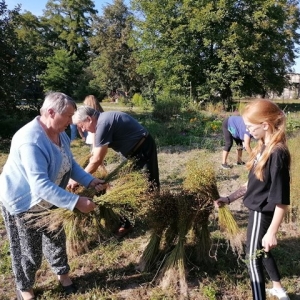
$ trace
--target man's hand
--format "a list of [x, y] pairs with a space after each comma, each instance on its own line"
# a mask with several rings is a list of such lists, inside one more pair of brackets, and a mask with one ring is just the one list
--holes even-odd
[[67, 188], [73, 191], [78, 185], [79, 187], [79, 184], [75, 181], [73, 179], [69, 179], [69, 181], [67, 185]]
[[79, 197], [79, 198], [75, 206], [75, 207], [83, 213], [88, 213], [92, 211], [96, 208], [96, 204], [90, 199], [86, 197]]
[[96, 178], [95, 178], [90, 182], [89, 187], [91, 187], [95, 188], [98, 192], [106, 189], [107, 187], [107, 183], [104, 182], [106, 181]]

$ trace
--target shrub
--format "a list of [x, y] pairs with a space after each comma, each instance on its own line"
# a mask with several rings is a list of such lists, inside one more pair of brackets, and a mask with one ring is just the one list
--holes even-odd
[[5, 117], [7, 118], [2, 118], [0, 124], [0, 134], [1, 138], [5, 139], [10, 138], [23, 126], [28, 122], [31, 120], [27, 118], [21, 119], [20, 119], [16, 117]]
[[163, 121], [169, 120], [172, 117], [180, 114], [183, 102], [183, 100], [178, 96], [174, 96], [166, 95], [168, 96], [164, 96], [158, 97], [157, 101], [154, 105], [153, 113], [153, 117]]
[[143, 106], [143, 104], [145, 101], [142, 95], [138, 93], [135, 93], [132, 98], [132, 102], [134, 106]]

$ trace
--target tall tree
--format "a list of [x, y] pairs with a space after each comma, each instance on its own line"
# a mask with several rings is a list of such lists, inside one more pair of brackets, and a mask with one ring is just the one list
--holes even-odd
[[46, 91], [62, 91], [67, 94], [75, 98], [82, 96], [77, 94], [79, 80], [69, 80], [74, 78], [74, 74], [81, 74], [83, 67], [83, 62], [77, 60], [76, 54], [70, 55], [66, 49], [62, 49], [58, 50], [55, 50], [53, 55], [46, 60], [47, 64], [47, 68], [44, 73], [40, 76], [43, 85]]
[[136, 12], [135, 17], [135, 29], [134, 36], [136, 44], [136, 48], [139, 49], [136, 53], [139, 64], [139, 72], [143, 75], [154, 79], [155, 83], [153, 86], [156, 92], [165, 91], [183, 94], [190, 94], [192, 85], [192, 93], [196, 95], [196, 87], [204, 82], [202, 53], [203, 45], [202, 36], [194, 30], [189, 28], [190, 16], [189, 5], [184, 5], [183, 1], [172, 0], [168, 1], [145, 1], [133, 1], [133, 8]]
[[89, 53], [90, 51], [89, 38], [92, 34], [91, 26], [97, 12], [94, 8], [94, 3], [90, 0], [49, 0], [46, 6], [42, 20], [46, 27], [45, 35], [49, 46], [53, 48], [54, 53], [51, 57], [47, 58], [47, 66], [45, 71], [40, 77], [45, 90], [59, 89], [60, 91], [68, 93], [74, 97], [81, 98], [85, 96], [86, 90], [83, 85], [87, 85], [89, 77], [85, 76], [85, 70], [89, 65]]
[[[230, 100], [234, 93], [251, 96], [258, 94], [265, 96], [271, 90], [281, 93], [286, 83], [286, 75], [295, 59], [295, 43], [299, 42], [299, 36], [296, 31], [299, 25], [299, 12], [296, 1], [278, 1], [272, 0], [260, 1], [224, 1], [212, 2], [204, 7], [200, 7], [194, 10], [191, 26], [205, 35], [205, 48], [208, 61], [213, 63], [208, 64], [204, 71], [206, 75], [206, 84], [211, 92], [217, 92], [223, 100]], [[211, 18], [205, 18], [208, 14]]]
[[22, 59], [19, 54], [19, 49], [18, 38], [15, 31], [17, 24], [16, 20], [20, 10], [19, 6], [12, 10], [8, 10], [4, 0], [0, 1], [0, 107], [2, 112], [10, 112], [14, 110], [19, 99], [21, 99], [21, 92], [23, 88], [23, 75], [20, 60]]
[[40, 19], [29, 12], [26, 12], [18, 16], [17, 22], [18, 26], [15, 30], [17, 34], [19, 43], [19, 54], [22, 58], [23, 64], [23, 71], [25, 88], [23, 92], [22, 98], [24, 98], [30, 103], [38, 102], [36, 101], [43, 97], [43, 92], [39, 78], [40, 74], [45, 70], [46, 66], [45, 58], [51, 56], [53, 51], [46, 39], [45, 33], [46, 31], [45, 25], [40, 20]]
[[107, 5], [104, 9], [103, 16], [96, 19], [94, 30], [95, 34], [91, 39], [91, 46], [94, 53], [94, 57], [90, 67], [94, 75], [91, 85], [101, 87], [104, 91], [109, 92], [118, 88], [122, 89], [127, 92], [131, 89], [135, 89], [139, 87], [139, 78], [136, 73], [136, 62], [134, 59], [132, 54], [133, 50], [129, 45], [129, 41], [132, 30], [132, 14], [122, 0], [115, 0], [112, 5]]
[[88, 39], [92, 34], [91, 28], [92, 22], [97, 12], [94, 8], [95, 6], [93, 0], [49, 0], [46, 5], [46, 9], [44, 11], [43, 20], [49, 26], [48, 38], [55, 49], [66, 49], [71, 55], [75, 54], [79, 60], [86, 60], [90, 49]]
[[136, 35], [135, 42], [140, 51], [136, 53], [141, 63], [139, 70], [140, 74], [154, 76], [157, 90], [165, 89], [182, 93], [190, 82], [194, 97], [207, 98], [220, 95], [224, 102], [230, 101], [234, 93], [245, 95], [259, 93], [263, 95], [269, 90], [281, 91], [285, 83], [285, 77], [294, 61], [295, 42], [299, 44], [299, 36], [296, 31], [299, 26], [299, 16], [298, 1], [290, 0], [205, 0], [201, 1], [181, 0], [159, 1], [133, 0], [132, 6], [138, 17], [135, 21]]

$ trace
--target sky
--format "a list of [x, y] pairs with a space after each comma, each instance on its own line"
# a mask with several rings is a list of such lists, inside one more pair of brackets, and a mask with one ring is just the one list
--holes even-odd
[[[5, 0], [6, 5], [7, 3], [8, 9], [13, 9], [17, 4], [21, 4], [21, 10], [22, 12], [26, 10], [31, 12], [33, 15], [40, 16], [43, 14], [43, 10], [44, 10], [48, 1], [49, 0]], [[103, 7], [104, 7], [109, 4], [113, 4], [113, 0], [94, 0], [95, 8], [96, 9], [98, 10], [99, 14], [102, 14]], [[296, 63], [294, 67], [294, 72], [296, 73], [300, 73], [300, 57], [295, 60]]]
[[[19, 4], [21, 4], [21, 12], [24, 12], [25, 10], [30, 11], [33, 15], [40, 16], [43, 14], [43, 10], [44, 10], [48, 1], [49, 0], [5, 0], [6, 5], [7, 3], [8, 9], [12, 9], [18, 5]], [[112, 4], [114, 0], [94, 0], [95, 7], [101, 15], [102, 9], [102, 8], [108, 4]]]

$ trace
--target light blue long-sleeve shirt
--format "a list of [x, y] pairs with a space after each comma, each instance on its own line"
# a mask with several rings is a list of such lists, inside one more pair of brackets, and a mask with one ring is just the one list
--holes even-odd
[[64, 177], [59, 187], [55, 182], [57, 177], [62, 163], [62, 158], [60, 150], [50, 140], [41, 126], [38, 120], [39, 117], [36, 118], [17, 131], [12, 140], [10, 151], [7, 161], [0, 176], [0, 201], [7, 210], [13, 215], [27, 211], [42, 200], [44, 200], [56, 206], [68, 209], [73, 210], [78, 200], [79, 196], [68, 192], [65, 189], [70, 178], [87, 187], [94, 178], [91, 174], [87, 173], [78, 165], [74, 159], [70, 149], [70, 140], [65, 132], [60, 133], [60, 142], [70, 160], [71, 170]]

